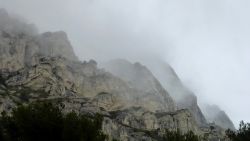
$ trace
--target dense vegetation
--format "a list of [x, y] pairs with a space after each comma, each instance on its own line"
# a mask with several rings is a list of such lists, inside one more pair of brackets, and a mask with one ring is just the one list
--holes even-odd
[[105, 140], [106, 136], [102, 133], [101, 128], [102, 122], [102, 118], [99, 114], [93, 117], [89, 117], [77, 114], [73, 112], [67, 114], [63, 114], [60, 108], [50, 103], [42, 103], [34, 103], [27, 106], [20, 106], [12, 111], [11, 116], [3, 112], [0, 121], [0, 140], [3, 141], [101, 141]]
[[245, 123], [242, 121], [241, 120], [239, 127], [240, 128], [236, 131], [228, 130], [226, 132], [228, 138], [232, 141], [250, 141], [250, 123]]
[[199, 137], [196, 135], [191, 131], [189, 131], [189, 132], [185, 134], [181, 134], [179, 131], [179, 130], [175, 131], [166, 131], [166, 132], [163, 138], [164, 141], [199, 141]]
[[206, 141], [206, 139], [205, 138], [201, 136], [195, 135], [193, 131], [189, 131], [189, 132], [183, 134], [183, 133], [179, 131], [181, 130], [170, 130], [166, 129], [164, 132], [164, 134], [159, 134], [159, 131], [158, 130], [150, 131], [144, 131], [147, 135], [158, 141]]

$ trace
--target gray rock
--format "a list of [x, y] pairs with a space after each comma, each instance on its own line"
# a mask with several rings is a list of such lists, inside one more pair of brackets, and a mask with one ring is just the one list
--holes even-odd
[[57, 32], [53, 32], [55, 33], [49, 32], [47, 32], [40, 35], [37, 40], [38, 40], [38, 44], [40, 47], [39, 53], [44, 56], [62, 56], [70, 60], [77, 61], [78, 59], [74, 53], [73, 49], [71, 45], [65, 32], [61, 31]]
[[234, 125], [226, 113], [220, 109], [217, 105], [205, 105], [201, 108], [203, 108], [204, 114], [208, 121], [212, 123], [214, 123], [219, 126], [225, 129], [228, 129], [235, 130], [235, 126]]
[[78, 60], [73, 51], [73, 49], [67, 37], [66, 33], [62, 32], [53, 32], [55, 33], [48, 32], [40, 35], [36, 32], [34, 27], [29, 24], [27, 24], [21, 20], [12, 17], [8, 15], [8, 13], [4, 10], [0, 10], [0, 65], [0, 69], [8, 69], [11, 71], [16, 71], [27, 66], [31, 66], [35, 64], [35, 56], [41, 55], [44, 56], [60, 56], [68, 59], [74, 61]]
[[201, 126], [206, 126], [207, 122], [197, 102], [197, 98], [193, 92], [192, 92], [187, 88], [186, 88], [172, 67], [167, 63], [166, 62], [159, 59], [157, 60], [151, 59], [151, 61], [148, 61], [148, 65], [150, 69], [165, 89], [166, 89], [177, 104], [178, 109], [188, 109], [192, 113], [195, 118], [197, 123]]
[[109, 62], [103, 65], [104, 68], [116, 76], [127, 82], [130, 86], [131, 87], [136, 89], [140, 92], [138, 96], [139, 98], [137, 103], [145, 104], [144, 107], [146, 107], [146, 106], [153, 111], [173, 111], [176, 109], [175, 104], [173, 100], [168, 93], [161, 85], [160, 83], [147, 68], [139, 63], [137, 63], [133, 64], [128, 61], [120, 59], [118, 59]]

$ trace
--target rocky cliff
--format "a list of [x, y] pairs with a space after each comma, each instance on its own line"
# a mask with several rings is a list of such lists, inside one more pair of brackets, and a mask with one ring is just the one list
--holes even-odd
[[[181, 81], [171, 66], [164, 62], [160, 60], [155, 61], [151, 59], [147, 61], [148, 65], [153, 73], [150, 72], [146, 67], [141, 65], [138, 63], [133, 64], [125, 60], [117, 59], [104, 64], [103, 67], [115, 75], [130, 83], [132, 85], [145, 90], [152, 91], [158, 90], [158, 92], [163, 91], [167, 97], [172, 97], [176, 103], [177, 109], [187, 109], [191, 112], [195, 119], [197, 123], [201, 126], [206, 126], [207, 122], [201, 110], [197, 103], [197, 97], [183, 85]], [[167, 104], [168, 103], [174, 104], [174, 102], [169, 102], [168, 100]]]
[[216, 124], [217, 125], [225, 129], [230, 129], [234, 130], [235, 128], [232, 122], [225, 112], [221, 110], [218, 106], [210, 106], [208, 105], [200, 107], [197, 102], [197, 98], [194, 93], [193, 93], [185, 87], [171, 66], [165, 62], [161, 60], [151, 60], [148, 65], [150, 66], [150, 70], [151, 70], [162, 85], [169, 93], [173, 98], [177, 104], [178, 109], [189, 109], [194, 116], [197, 122], [200, 126], [204, 126], [208, 123], [207, 122]]
[[138, 62], [133, 64], [128, 61], [121, 59], [117, 59], [104, 64], [103, 65], [104, 68], [111, 73], [125, 81], [132, 87], [140, 91], [139, 95], [140, 99], [143, 99], [143, 103], [145, 103], [151, 107], [155, 107], [155, 106], [160, 104], [162, 108], [160, 108], [162, 112], [163, 111], [174, 111], [176, 108], [175, 104], [173, 100], [168, 93], [161, 85], [160, 83], [148, 69], [144, 66], [139, 63]]
[[[99, 113], [104, 116], [103, 127], [103, 131], [109, 136], [109, 140], [118, 139], [123, 141], [156, 140], [164, 133], [165, 129], [174, 130], [178, 129], [182, 132], [193, 131], [199, 135], [208, 135], [222, 137], [219, 128], [211, 128], [207, 125], [201, 128], [196, 118], [190, 110], [184, 109], [176, 110], [176, 106], [174, 101], [166, 90], [148, 69], [144, 66], [138, 63], [132, 64], [126, 61], [121, 61], [121, 65], [112, 69], [100, 69], [94, 60], [80, 62], [74, 54], [73, 49], [64, 32], [47, 33], [39, 34], [29, 29], [29, 25], [19, 21], [17, 22], [12, 18], [4, 10], [0, 10], [0, 93], [0, 111], [9, 111], [14, 107], [20, 104], [25, 104], [33, 101], [42, 100], [59, 103], [65, 112], [71, 111], [75, 111], [81, 114], [92, 114]], [[198, 104], [191, 100], [190, 103], [195, 103], [194, 107]], [[24, 31], [21, 27], [27, 27]], [[120, 69], [125, 70], [127, 71], [120, 71]]]
[[39, 34], [36, 32], [35, 27], [25, 23], [15, 18], [10, 17], [5, 10], [1, 9], [0, 12], [0, 57], [1, 57], [0, 68], [8, 69], [12, 71], [18, 70], [26, 66], [30, 66], [34, 65], [36, 60], [35, 55], [50, 56], [61, 56], [67, 58], [67, 59], [76, 61], [78, 59], [73, 52], [73, 49], [68, 40], [67, 36], [64, 32], [60, 32]]
[[[96, 73], [89, 76], [84, 76], [78, 80], [75, 80], [70, 79], [71, 75], [79, 73], [74, 71], [71, 67], [72, 63], [68, 64], [65, 58], [51, 57], [46, 58], [41, 58], [37, 64], [31, 67], [26, 67], [15, 72], [2, 71], [1, 74], [0, 96], [1, 104], [1, 110], [9, 111], [14, 107], [19, 104], [27, 103], [38, 100], [46, 100], [54, 102], [59, 102], [63, 107], [65, 112], [70, 111], [75, 111], [82, 114], [90, 114], [101, 113], [105, 118], [103, 124], [103, 128], [104, 132], [110, 135], [110, 139], [115, 138], [122, 140], [140, 140], [144, 138], [147, 140], [158, 140], [154, 137], [147, 135], [147, 131], [160, 133], [164, 133], [165, 128], [173, 130], [180, 129], [183, 133], [191, 130], [197, 133], [200, 133], [199, 128], [188, 110], [183, 110], [171, 112], [153, 111], [147, 106], [142, 105], [139, 103], [133, 103], [130, 99], [126, 99], [126, 91], [129, 94], [136, 94], [121, 80], [105, 72], [99, 72], [97, 77]], [[86, 88], [83, 90], [78, 87], [78, 81], [79, 81], [79, 85]], [[78, 64], [81, 65], [90, 65], [91, 61], [84, 64]], [[84, 79], [83, 82], [79, 80]]]
[[225, 129], [228, 129], [235, 130], [234, 124], [233, 123], [225, 112], [218, 107], [219, 106], [213, 105], [206, 105], [202, 107], [202, 109], [204, 112], [204, 114], [206, 118], [209, 122], [214, 123], [219, 126]]

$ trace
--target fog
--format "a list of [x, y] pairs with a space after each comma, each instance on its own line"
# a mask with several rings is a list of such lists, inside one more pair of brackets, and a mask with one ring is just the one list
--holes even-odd
[[228, 114], [236, 125], [241, 120], [250, 121], [250, 114], [247, 110], [250, 105], [249, 99], [250, 99], [250, 36], [250, 19], [249, 15], [250, 11], [250, 0], [175, 0], [69, 0], [27, 0], [23, 1], [19, 0], [0, 0], [0, 8], [5, 8], [9, 12], [20, 15], [36, 25], [41, 32], [62, 30], [67, 32], [76, 53], [81, 60], [93, 58], [99, 61], [104, 61], [115, 58], [124, 58], [135, 61], [140, 60], [147, 60], [144, 58], [160, 58], [170, 63], [186, 86], [197, 95], [200, 103], [218, 104]]

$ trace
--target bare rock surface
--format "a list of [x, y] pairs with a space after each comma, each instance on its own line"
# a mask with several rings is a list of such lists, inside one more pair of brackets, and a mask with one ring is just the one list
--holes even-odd
[[162, 111], [174, 111], [176, 108], [175, 103], [166, 90], [162, 87], [160, 83], [154, 76], [147, 67], [139, 63], [138, 62], [133, 64], [130, 62], [126, 60], [121, 59], [117, 59], [109, 62], [103, 65], [103, 67], [114, 75], [118, 77], [127, 82], [130, 86], [131, 87], [133, 87], [139, 91], [140, 91], [140, 97], [141, 101], [138, 101], [144, 103], [150, 107], [155, 109], [159, 109]]
[[233, 123], [225, 112], [218, 107], [219, 106], [213, 105], [206, 105], [202, 107], [202, 108], [204, 112], [204, 114], [209, 122], [214, 123], [219, 126], [225, 129], [228, 129], [235, 130], [235, 127]]

